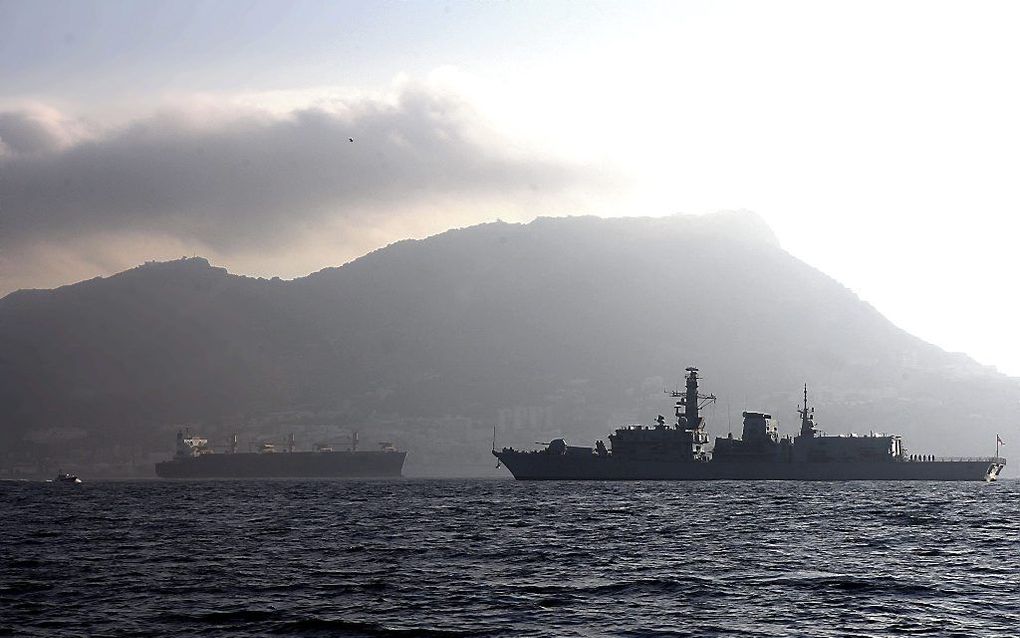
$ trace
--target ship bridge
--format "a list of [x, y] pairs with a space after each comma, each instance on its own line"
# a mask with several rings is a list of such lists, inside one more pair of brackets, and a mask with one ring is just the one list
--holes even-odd
[[628, 459], [645, 459], [691, 461], [708, 461], [708, 455], [705, 447], [708, 441], [704, 420], [700, 414], [701, 408], [717, 399], [714, 395], [701, 395], [698, 390], [698, 368], [688, 367], [685, 376], [686, 386], [684, 391], [675, 390], [667, 393], [676, 400], [675, 405], [675, 423], [671, 426], [666, 424], [665, 417], [659, 414], [654, 427], [638, 426], [625, 426], [609, 436], [613, 457]]

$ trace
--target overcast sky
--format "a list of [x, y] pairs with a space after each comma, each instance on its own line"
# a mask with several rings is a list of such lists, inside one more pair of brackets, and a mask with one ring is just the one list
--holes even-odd
[[668, 2], [662, 3], [450, 2], [0, 2], [0, 295], [20, 287], [52, 286], [121, 270], [142, 261], [199, 254], [242, 274], [296, 276], [343, 262], [398, 239], [494, 219], [527, 221], [540, 214], [659, 215], [749, 208], [768, 221], [787, 250], [843, 282], [903, 328], [933, 343], [1020, 376], [1020, 340], [1016, 339], [1020, 194], [1020, 4], [1004, 2]]

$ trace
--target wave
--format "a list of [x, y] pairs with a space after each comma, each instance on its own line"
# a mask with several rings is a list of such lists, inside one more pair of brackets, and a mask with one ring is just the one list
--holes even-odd
[[389, 628], [380, 624], [336, 619], [306, 618], [278, 624], [269, 632], [275, 635], [310, 635], [327, 634], [331, 636], [354, 636], [374, 638], [383, 638], [399, 636], [411, 636], [427, 638], [459, 638], [475, 634], [463, 632], [416, 627], [410, 628]]
[[240, 610], [216, 611], [201, 613], [164, 613], [157, 616], [154, 621], [175, 624], [225, 624], [234, 625], [246, 623], [259, 623], [279, 618], [280, 612], [269, 610], [244, 609]]
[[837, 591], [861, 593], [878, 592], [911, 595], [917, 595], [939, 593], [937, 588], [919, 583], [900, 580], [889, 576], [863, 577], [848, 575], [820, 574], [815, 575], [785, 576], [765, 579], [760, 582], [766, 586], [786, 587], [816, 591]]
[[689, 576], [673, 578], [644, 578], [597, 584], [577, 586], [567, 585], [523, 586], [518, 589], [528, 593], [547, 595], [556, 594], [575, 596], [587, 595], [636, 594], [651, 594], [702, 593], [719, 587], [719, 582], [714, 579], [703, 577]]

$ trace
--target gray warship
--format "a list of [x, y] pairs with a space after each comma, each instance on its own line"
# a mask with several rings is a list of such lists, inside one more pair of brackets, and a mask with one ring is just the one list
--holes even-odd
[[822, 434], [815, 425], [813, 408], [808, 407], [807, 384], [804, 388], [804, 404], [798, 408], [801, 424], [799, 435], [781, 437], [770, 413], [743, 411], [742, 438], [716, 437], [711, 452], [701, 409], [717, 397], [698, 393], [698, 368], [688, 367], [685, 390], [668, 393], [675, 399], [675, 424], [668, 424], [661, 414], [653, 426], [624, 426], [609, 436], [610, 448], [599, 440], [594, 448], [568, 445], [562, 438], [551, 441], [544, 450], [528, 451], [493, 447], [492, 454], [519, 480], [801, 480], [824, 481], [869, 480], [995, 481], [1007, 461], [998, 456], [977, 458], [937, 458], [932, 455], [908, 454], [900, 436], [883, 434], [830, 436]]
[[262, 444], [257, 452], [237, 452], [237, 435], [232, 436], [228, 451], [217, 454], [209, 445], [207, 439], [179, 430], [174, 458], [155, 465], [157, 477], [176, 479], [229, 478], [359, 478], [400, 477], [406, 452], [396, 450], [391, 443], [380, 443], [380, 450], [358, 451], [358, 433], [352, 433], [350, 450], [333, 450], [330, 446], [319, 445], [312, 451], [295, 451], [294, 436], [289, 436], [287, 448], [279, 450], [272, 444]]

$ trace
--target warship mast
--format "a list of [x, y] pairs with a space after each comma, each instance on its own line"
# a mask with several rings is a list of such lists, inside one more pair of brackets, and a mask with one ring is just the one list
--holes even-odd
[[680, 399], [676, 404], [677, 425], [679, 429], [698, 430], [703, 429], [703, 420], [700, 414], [700, 408], [716, 400], [715, 395], [703, 395], [698, 393], [698, 375], [699, 369], [695, 367], [687, 367], [686, 388], [685, 392], [675, 391], [671, 392], [671, 396]]
[[813, 438], [817, 431], [814, 426], [813, 417], [814, 409], [808, 407], [808, 400], [807, 385], [805, 382], [803, 393], [803, 406], [798, 406], [798, 412], [801, 417], [801, 428], [800, 437]]

